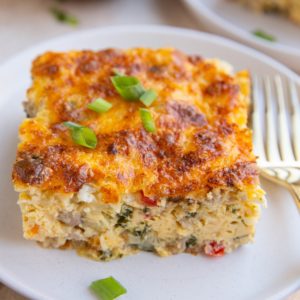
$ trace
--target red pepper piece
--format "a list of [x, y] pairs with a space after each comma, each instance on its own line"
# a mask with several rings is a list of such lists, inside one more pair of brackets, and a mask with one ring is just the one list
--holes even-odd
[[157, 206], [157, 201], [156, 199], [152, 199], [144, 195], [143, 190], [141, 193], [141, 199], [144, 204], [148, 206]]
[[204, 246], [204, 252], [206, 255], [215, 257], [222, 256], [225, 254], [225, 248], [222, 244], [215, 241], [211, 241], [211, 242]]

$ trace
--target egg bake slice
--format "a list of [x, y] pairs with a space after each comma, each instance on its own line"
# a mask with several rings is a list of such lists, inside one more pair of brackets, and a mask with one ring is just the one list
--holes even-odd
[[32, 63], [32, 85], [28, 91], [25, 106], [27, 117], [22, 123], [19, 130], [20, 141], [12, 176], [15, 189], [20, 193], [18, 202], [22, 211], [24, 235], [26, 239], [35, 240], [45, 247], [66, 248], [75, 248], [80, 254], [101, 260], [110, 260], [142, 250], [155, 252], [161, 257], [184, 252], [220, 256], [231, 251], [241, 245], [252, 241], [264, 194], [259, 186], [256, 159], [252, 151], [251, 132], [247, 127], [247, 114], [249, 102], [249, 76], [246, 70], [235, 74], [227, 63], [212, 59], [204, 59], [196, 55], [187, 55], [172, 48], [158, 49], [136, 48], [127, 50], [109, 49], [96, 52], [90, 51], [74, 51], [63, 53], [48, 52], [40, 56]]

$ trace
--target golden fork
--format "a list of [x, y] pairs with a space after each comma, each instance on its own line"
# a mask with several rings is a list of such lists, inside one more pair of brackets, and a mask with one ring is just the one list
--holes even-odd
[[296, 86], [294, 82], [282, 79], [278, 74], [273, 78], [267, 76], [261, 79], [257, 77], [253, 78], [252, 90], [253, 88], [252, 99], [252, 122], [254, 150], [258, 157], [258, 165], [260, 168], [262, 176], [270, 180], [287, 188], [290, 192], [294, 199], [300, 213], [300, 103]]

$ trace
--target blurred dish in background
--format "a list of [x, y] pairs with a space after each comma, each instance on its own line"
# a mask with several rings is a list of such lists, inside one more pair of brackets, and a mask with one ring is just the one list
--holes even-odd
[[234, 0], [240, 2], [249, 7], [257, 11], [263, 12], [267, 14], [278, 14], [283, 15], [287, 17], [294, 22], [300, 25], [300, 0], [279, 0], [281, 1], [275, 0]]
[[[237, 4], [236, 1], [220, 0], [182, 0], [191, 11], [205, 27], [209, 31], [220, 34], [239, 41], [256, 48], [274, 57], [296, 71], [300, 73], [300, 27], [283, 16], [271, 14], [262, 14], [258, 13], [254, 10], [250, 10], [246, 7]], [[252, 7], [255, 2], [264, 2], [258, 0], [250, 2]], [[244, 0], [241, 2], [247, 2]]]

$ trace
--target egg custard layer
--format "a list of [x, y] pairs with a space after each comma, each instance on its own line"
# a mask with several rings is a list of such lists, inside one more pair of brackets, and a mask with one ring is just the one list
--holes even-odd
[[[24, 238], [38, 242], [45, 247], [66, 248], [75, 248], [79, 254], [99, 260], [110, 260], [142, 250], [155, 252], [161, 257], [184, 252], [220, 256], [252, 240], [264, 193], [259, 186], [256, 158], [252, 152], [251, 131], [247, 128], [250, 82], [247, 70], [234, 74], [229, 64], [213, 59], [204, 59], [196, 55], [188, 55], [171, 48], [159, 49], [136, 48], [127, 50], [109, 49], [98, 51], [74, 51], [63, 53], [48, 52], [40, 56], [32, 63], [32, 85], [28, 91], [25, 106], [27, 117], [22, 123], [19, 130], [20, 141], [12, 176], [15, 190], [19, 192], [19, 202], [23, 218]], [[137, 78], [144, 88], [154, 90], [158, 96], [148, 109], [156, 128], [155, 133], [145, 129], [139, 111], [145, 105], [140, 101], [126, 101], [118, 92], [110, 79], [116, 72]], [[97, 139], [97, 146], [93, 149], [82, 146], [75, 142], [64, 122], [72, 122], [92, 129]], [[113, 105], [108, 111], [99, 114], [86, 106], [100, 97]]]

